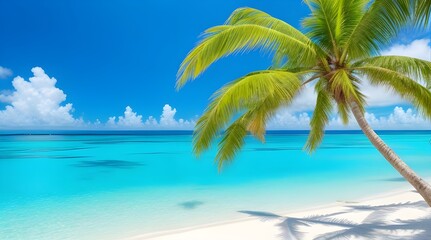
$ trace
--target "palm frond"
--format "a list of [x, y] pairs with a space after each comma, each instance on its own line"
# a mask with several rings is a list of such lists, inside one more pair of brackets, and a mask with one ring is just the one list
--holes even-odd
[[218, 169], [220, 171], [226, 163], [231, 161], [239, 150], [244, 144], [244, 139], [247, 134], [247, 121], [246, 116], [242, 116], [234, 122], [226, 129], [220, 142], [219, 141], [219, 146], [216, 158]]
[[[265, 140], [266, 126], [267, 121], [273, 116], [275, 112], [279, 107], [281, 103], [278, 99], [274, 99], [271, 95], [260, 104], [254, 107], [247, 112], [250, 119], [247, 126], [247, 130], [251, 133], [258, 139], [262, 142], [266, 141]], [[290, 103], [291, 99], [286, 99], [282, 104], [286, 104]]]
[[349, 123], [349, 118], [350, 106], [347, 104], [343, 102], [339, 102], [337, 103], [338, 113], [341, 118], [343, 124], [346, 125]]
[[390, 41], [399, 31], [399, 30], [409, 22], [411, 18], [411, 0], [375, 0], [371, 5], [363, 16], [359, 21], [346, 39], [344, 46], [344, 50], [341, 59], [343, 63], [348, 56], [351, 59], [357, 59], [378, 54], [383, 46], [387, 45]]
[[[252, 24], [261, 26], [276, 30], [287, 35], [292, 37], [308, 45], [311, 45], [321, 57], [321, 58], [325, 58], [327, 54], [317, 45], [312, 42], [311, 39], [304, 34], [300, 31], [289, 24], [279, 19], [275, 18], [268, 14], [262, 11], [255, 9], [245, 7], [247, 8], [240, 8], [234, 11], [226, 22], [225, 25], [231, 25]], [[276, 51], [274, 55], [273, 61], [275, 66], [281, 66], [282, 62], [286, 60], [287, 54], [284, 49], [279, 49], [279, 51]]]
[[386, 86], [398, 93], [400, 96], [409, 101], [427, 118], [431, 119], [431, 91], [425, 87], [414, 80], [403, 74], [399, 72], [389, 69], [381, 67], [373, 66], [365, 66], [361, 67], [356, 67], [357, 72], [367, 77], [371, 84], [378, 85]]
[[331, 49], [330, 52], [334, 54], [337, 59], [341, 56], [342, 49], [351, 33], [364, 14], [366, 6], [369, 0], [358, 0], [354, 1], [348, 0], [333, 1], [321, 0], [306, 0], [307, 4], [312, 7], [312, 15], [303, 21], [303, 25], [307, 30], [309, 36], [327, 49]]
[[338, 13], [338, 9], [341, 4], [341, 1], [333, 1], [311, 0], [307, 0], [305, 1], [313, 10], [310, 16], [304, 19], [302, 23], [304, 27], [308, 30], [308, 34], [310, 38], [314, 40], [325, 49], [329, 50], [331, 52], [338, 52], [338, 48], [336, 38], [337, 21], [339, 16]]
[[400, 73], [410, 78], [425, 82], [431, 85], [431, 62], [415, 58], [402, 56], [378, 56], [364, 59], [359, 61], [352, 65], [352, 67], [369, 66], [373, 66], [380, 67], [392, 70]]
[[198, 155], [209, 147], [215, 137], [228, 123], [234, 115], [251, 108], [269, 96], [271, 96], [281, 103], [282, 102], [292, 98], [297, 94], [301, 86], [300, 80], [296, 74], [283, 71], [267, 70], [252, 73], [230, 83], [216, 92], [211, 103], [198, 121], [195, 127], [194, 137], [193, 141], [195, 154]]
[[306, 143], [304, 147], [309, 153], [313, 152], [319, 145], [322, 141], [324, 136], [325, 128], [328, 122], [333, 109], [333, 102], [331, 97], [329, 93], [327, 92], [326, 87], [322, 87], [324, 80], [320, 80], [316, 85], [317, 97], [316, 105], [313, 114], [312, 118], [310, 122], [310, 132]]
[[279, 96], [275, 95], [270, 95], [258, 103], [256, 103], [252, 106], [240, 117], [226, 129], [221, 140], [218, 145], [219, 147], [216, 159], [220, 171], [226, 162], [230, 162], [235, 156], [244, 143], [244, 139], [248, 131], [252, 133], [256, 137], [262, 141], [264, 141], [265, 130], [267, 121], [273, 116], [281, 104], [287, 104], [291, 102], [293, 98], [280, 101]]
[[212, 63], [225, 56], [235, 53], [239, 53], [246, 52], [253, 49], [260, 48], [268, 51], [277, 52], [282, 48], [291, 61], [296, 61], [307, 65], [315, 62], [316, 52], [312, 46], [284, 33], [267, 27], [251, 24], [242, 24], [240, 25], [224, 25], [211, 28], [206, 31], [201, 42], [191, 51], [181, 64], [178, 72], [177, 89], [182, 87], [188, 80], [193, 80], [209, 67]]
[[300, 31], [289, 24], [279, 19], [275, 18], [268, 14], [262, 11], [256, 9], [250, 8], [240, 8], [235, 10], [228, 19], [225, 24], [227, 25], [231, 25], [252, 24], [270, 28], [292, 37], [304, 43], [309, 43], [312, 41]]
[[431, 10], [431, 0], [416, 0], [415, 2], [415, 6], [414, 19], [417, 25], [422, 25], [426, 27], [428, 27], [429, 26]]

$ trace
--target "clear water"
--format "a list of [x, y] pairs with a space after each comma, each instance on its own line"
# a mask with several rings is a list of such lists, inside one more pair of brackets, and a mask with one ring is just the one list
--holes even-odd
[[[121, 239], [147, 233], [216, 222], [245, 217], [238, 211], [245, 210], [283, 212], [336, 201], [352, 201], [356, 199], [408, 186], [371, 145], [363, 135], [355, 132], [329, 133], [318, 151], [310, 156], [301, 150], [307, 136], [304, 132], [287, 132], [268, 135], [266, 145], [249, 138], [235, 162], [219, 174], [213, 161], [215, 148], [208, 152], [197, 161], [191, 153], [191, 135], [165, 132], [149, 134], [105, 135], [0, 135], [0, 240], [31, 240], [72, 239], [76, 240], [111, 239]], [[431, 177], [431, 132], [385, 132], [380, 135], [410, 165], [424, 177]]]

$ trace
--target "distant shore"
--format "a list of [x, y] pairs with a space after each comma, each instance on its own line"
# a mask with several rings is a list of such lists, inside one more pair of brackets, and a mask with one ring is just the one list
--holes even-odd
[[355, 237], [359, 238], [384, 239], [395, 236], [410, 239], [427, 239], [431, 234], [431, 219], [431, 209], [413, 189], [405, 189], [400, 191], [388, 193], [352, 202], [337, 202], [332, 204], [284, 214], [264, 212], [257, 212], [249, 211], [244, 213], [250, 216], [244, 219], [169, 231], [140, 235], [122, 240], [134, 240], [148, 239], [157, 240], [199, 240], [203, 239], [210, 240], [217, 240], [221, 239], [230, 240], [244, 239], [269, 240], [292, 239], [315, 239], [319, 237], [339, 236], [348, 238]]

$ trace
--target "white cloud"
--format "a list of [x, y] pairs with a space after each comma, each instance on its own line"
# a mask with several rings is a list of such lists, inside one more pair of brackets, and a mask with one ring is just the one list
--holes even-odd
[[361, 88], [361, 92], [366, 96], [366, 101], [368, 106], [371, 107], [378, 107], [393, 106], [399, 104], [408, 104], [408, 102], [400, 97], [400, 96], [391, 89], [387, 87], [383, 86], [375, 86], [371, 85], [368, 81], [363, 81], [360, 87]]
[[377, 118], [374, 114], [370, 113], [366, 113], [365, 117], [372, 126], [377, 129], [431, 129], [431, 122], [425, 119], [420, 115], [416, 113], [413, 109], [409, 108], [405, 110], [401, 107], [395, 107], [393, 111], [389, 116]]
[[[163, 108], [162, 113], [159, 120], [151, 116], [144, 120], [142, 116], [133, 111], [130, 107], [127, 106], [123, 116], [109, 118], [105, 126], [112, 129], [130, 129], [153, 130], [192, 130], [196, 124], [196, 120], [175, 119], [176, 110], [167, 103]], [[431, 123], [420, 115], [416, 113], [413, 109], [409, 108], [405, 110], [401, 107], [395, 107], [389, 115], [376, 118], [375, 114], [366, 112], [365, 117], [373, 128], [379, 130], [394, 130], [398, 129], [402, 130], [415, 129], [431, 129]], [[308, 130], [311, 118], [310, 114], [306, 112], [300, 112], [294, 113], [288, 108], [282, 108], [273, 118], [268, 124], [268, 130]], [[352, 115], [349, 123], [346, 127], [338, 116], [334, 116], [330, 121], [327, 128], [329, 130], [343, 130], [360, 129]]]
[[153, 129], [186, 130], [190, 130], [194, 128], [195, 122], [194, 120], [175, 119], [176, 109], [171, 107], [168, 103], [163, 108], [159, 121], [151, 115], [144, 122], [142, 115], [139, 115], [135, 112], [128, 106], [127, 106], [123, 116], [115, 117], [110, 117], [107, 122], [106, 126], [111, 128], [132, 129]]
[[161, 117], [160, 115], [160, 125], [165, 126], [174, 126], [179, 123], [175, 120], [176, 109], [167, 104], [164, 105], [163, 110]]
[[[414, 129], [419, 130], [427, 130], [431, 129], [431, 122], [427, 120], [410, 108], [405, 110], [401, 107], [396, 106], [393, 110], [393, 112], [386, 116], [377, 117], [372, 113], [365, 112], [365, 117], [373, 129], [382, 130], [410, 130]], [[309, 129], [310, 117], [306, 112], [298, 113], [295, 114], [286, 109], [283, 109], [268, 123], [268, 129], [275, 130], [304, 130]], [[351, 116], [348, 126], [343, 125], [341, 120], [338, 116], [332, 118], [329, 123], [327, 129], [330, 130], [336, 130], [359, 129], [355, 119]]]
[[82, 119], [75, 119], [72, 115], [73, 109], [72, 104], [68, 103], [64, 105], [60, 105], [66, 100], [66, 94], [60, 89], [55, 86], [57, 80], [48, 76], [41, 67], [36, 67], [31, 70], [34, 76], [27, 81], [19, 76], [14, 78], [12, 82], [14, 89], [10, 94], [6, 93], [0, 94], [0, 101], [7, 104], [6, 108], [0, 111], [0, 128], [37, 128], [75, 127], [82, 124]]
[[0, 79], [4, 79], [12, 75], [13, 74], [12, 70], [9, 69], [4, 67], [0, 66]]
[[270, 122], [268, 126], [269, 129], [278, 130], [288, 129], [295, 130], [304, 130], [309, 129], [310, 117], [308, 113], [304, 112], [296, 114], [291, 112], [289, 108], [282, 108], [284, 109], [280, 109]]
[[181, 118], [177, 120], [175, 119], [175, 115], [177, 111], [176, 109], [167, 104], [165, 104], [163, 108], [163, 111], [161, 117], [160, 115], [160, 120], [159, 124], [161, 127], [170, 128], [188, 129], [192, 129], [195, 125], [195, 121], [193, 120], [185, 120]]
[[142, 115], [137, 115], [130, 106], [127, 106], [126, 108], [123, 116], [119, 116], [117, 122], [117, 117], [110, 117], [107, 122], [108, 126], [114, 127], [129, 128], [139, 128], [143, 126], [144, 126], [142, 120]]
[[317, 96], [314, 89], [314, 85], [309, 85], [305, 86], [303, 90], [296, 96], [292, 103], [288, 106], [288, 110], [292, 112], [297, 112], [308, 111], [314, 109], [316, 103], [317, 97]]
[[431, 49], [429, 45], [430, 43], [430, 39], [419, 39], [407, 44], [397, 44], [392, 46], [388, 49], [382, 52], [382, 55], [386, 55], [388, 56], [392, 55], [399, 56], [405, 56], [412, 57], [429, 61], [431, 60]]
[[148, 126], [157, 126], [158, 124], [157, 120], [152, 116], [151, 116], [145, 121], [145, 125]]
[[175, 117], [177, 110], [168, 104], [164, 106], [159, 120], [151, 116], [144, 120], [143, 116], [138, 114], [129, 106], [127, 106], [122, 116], [115, 117], [110, 117], [104, 125], [98, 118], [95, 122], [85, 122], [81, 119], [77, 119], [73, 117], [72, 113], [74, 109], [72, 103], [63, 104], [66, 100], [66, 94], [60, 89], [56, 87], [57, 80], [48, 76], [41, 67], [36, 67], [31, 70], [34, 76], [26, 80], [19, 76], [14, 78], [12, 82], [14, 89], [11, 91], [3, 89], [0, 93], [0, 102], [6, 103], [6, 108], [0, 111], [0, 129], [68, 129], [72, 128], [77, 129], [89, 129], [93, 128], [102, 129], [173, 129], [193, 129], [196, 121], [192, 120], [176, 119]]

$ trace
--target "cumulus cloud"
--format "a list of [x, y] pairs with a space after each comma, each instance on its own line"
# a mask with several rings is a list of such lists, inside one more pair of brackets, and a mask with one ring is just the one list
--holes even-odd
[[310, 111], [310, 110], [314, 109], [316, 103], [317, 97], [317, 96], [314, 90], [314, 85], [306, 85], [303, 90], [299, 93], [288, 107], [287, 110], [294, 112]]
[[0, 79], [4, 79], [11, 76], [13, 74], [12, 70], [9, 69], [4, 67], [0, 66]]
[[145, 118], [132, 110], [131, 106], [127, 106], [122, 116], [114, 117], [110, 117], [106, 123], [101, 123], [99, 119], [93, 122], [85, 122], [81, 119], [77, 119], [73, 117], [73, 105], [70, 103], [63, 104], [66, 100], [66, 94], [60, 89], [56, 87], [57, 80], [47, 75], [41, 67], [36, 67], [31, 70], [34, 75], [27, 80], [19, 76], [14, 78], [12, 82], [14, 90], [4, 90], [0, 92], [0, 102], [5, 103], [6, 107], [2, 111], [0, 108], [0, 129], [93, 129], [91, 128], [104, 129], [172, 129], [193, 129], [196, 121], [192, 120], [176, 119], [177, 110], [168, 104], [163, 107], [161, 115], [158, 119], [152, 116]]
[[268, 126], [269, 129], [276, 130], [282, 130], [286, 129], [293, 130], [305, 130], [309, 129], [310, 118], [309, 114], [305, 112], [299, 113], [293, 113], [287, 108], [282, 108], [284, 109], [280, 109], [270, 122]]
[[117, 121], [117, 117], [110, 117], [107, 122], [108, 126], [130, 128], [138, 128], [143, 126], [142, 117], [142, 115], [137, 115], [130, 106], [127, 106], [126, 108], [123, 116], [119, 116]]
[[[404, 109], [404, 108], [398, 106], [393, 109], [393, 112], [386, 116], [376, 117], [374, 113], [365, 112], [365, 118], [374, 129], [381, 130], [411, 130], [416, 129], [427, 130], [431, 129], [431, 123], [411, 108]], [[269, 122], [268, 129], [275, 130], [305, 130], [309, 129], [309, 125], [311, 118], [308, 113], [304, 112], [300, 113], [292, 113], [287, 109], [283, 109]], [[345, 130], [360, 129], [352, 115], [349, 123], [346, 127], [338, 116], [334, 116], [330, 121], [327, 128], [329, 130]]]
[[127, 106], [123, 116], [115, 117], [110, 117], [107, 122], [107, 126], [112, 128], [131, 129], [157, 129], [182, 130], [186, 130], [193, 129], [195, 122], [194, 120], [175, 119], [175, 115], [177, 111], [176, 109], [171, 107], [169, 104], [165, 104], [162, 110], [162, 114], [160, 115], [160, 119], [158, 120], [152, 116], [150, 116], [144, 121], [142, 116], [133, 111], [131, 107]]
[[160, 125], [165, 126], [173, 126], [177, 124], [178, 123], [174, 118], [177, 111], [176, 109], [167, 104], [165, 104], [163, 108], [163, 111], [161, 116], [160, 117]]
[[[144, 120], [142, 116], [133, 111], [133, 109], [127, 106], [123, 116], [109, 118], [106, 124], [107, 127], [113, 129], [130, 129], [153, 130], [192, 130], [196, 124], [195, 120], [176, 119], [175, 117], [177, 110], [168, 104], [163, 107], [159, 120], [151, 115]], [[405, 109], [397, 106], [393, 110], [389, 115], [377, 117], [372, 113], [366, 112], [365, 117], [373, 128], [379, 130], [388, 130], [431, 129], [431, 123], [414, 110], [410, 108]], [[282, 108], [269, 122], [267, 126], [269, 130], [308, 130], [311, 118], [311, 114], [307, 112], [293, 112], [288, 108]], [[360, 129], [352, 115], [348, 126], [345, 126], [339, 116], [334, 115], [329, 122], [327, 130], [355, 130]]]
[[400, 97], [399, 94], [396, 93], [391, 89], [387, 87], [383, 86], [375, 86], [371, 85], [368, 81], [366, 81], [361, 84], [361, 88], [362, 92], [366, 97], [366, 101], [369, 107], [378, 107], [393, 106], [399, 104], [408, 104], [408, 102]]
[[382, 52], [382, 55], [393, 56], [407, 56], [429, 61], [431, 60], [431, 49], [429, 45], [430, 43], [430, 39], [419, 39], [407, 44], [396, 44], [392, 46], [386, 50]]
[[151, 116], [145, 121], [145, 125], [148, 126], [158, 126], [158, 123], [156, 119], [152, 116]]
[[395, 107], [393, 111], [389, 116], [377, 118], [374, 114], [370, 113], [366, 113], [365, 116], [367, 120], [374, 128], [379, 129], [407, 129], [405, 130], [412, 129], [431, 129], [431, 122], [425, 119], [419, 114], [412, 109], [408, 107], [405, 111], [402, 107]]
[[82, 124], [82, 119], [76, 119], [72, 116], [73, 108], [72, 104], [68, 103], [64, 105], [61, 104], [66, 100], [66, 94], [60, 89], [55, 86], [57, 81], [55, 78], [50, 78], [41, 67], [36, 67], [31, 70], [34, 76], [30, 77], [28, 81], [19, 76], [14, 78], [12, 82], [14, 88], [13, 92], [0, 94], [0, 101], [7, 104], [6, 108], [0, 111], [0, 128], [39, 128], [72, 127]]
[[162, 115], [161, 113], [159, 125], [162, 127], [168, 128], [175, 127], [173, 128], [187, 129], [191, 129], [195, 126], [195, 121], [193, 120], [185, 120], [181, 118], [177, 120], [175, 119], [175, 115], [177, 111], [176, 109], [171, 107], [170, 105], [166, 104], [163, 108]]

